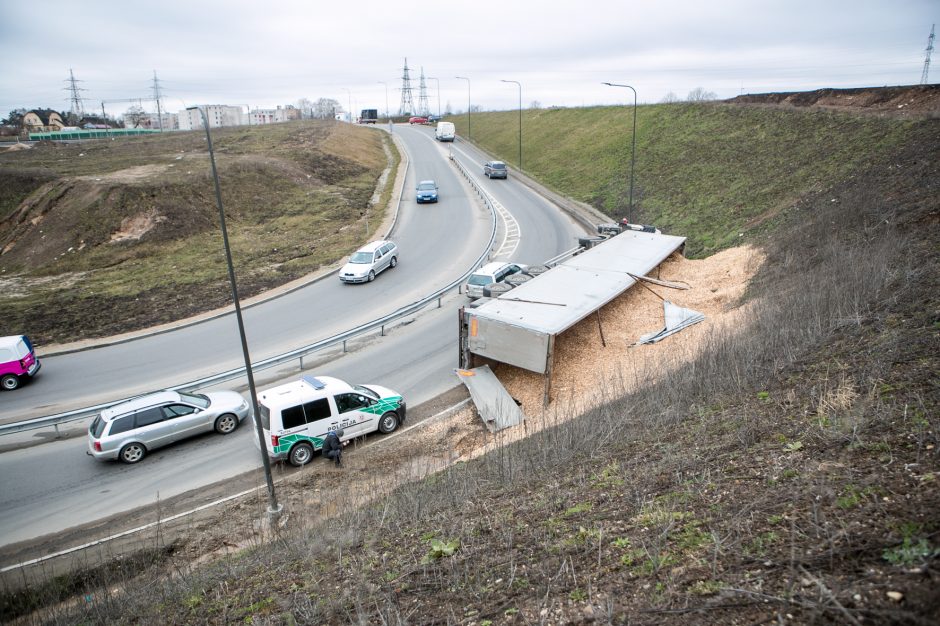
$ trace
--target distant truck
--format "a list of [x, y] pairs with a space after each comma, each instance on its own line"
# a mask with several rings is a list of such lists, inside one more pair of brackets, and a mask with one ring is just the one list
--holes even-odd
[[363, 109], [359, 118], [358, 123], [363, 124], [376, 124], [378, 120], [378, 111], [375, 109]]
[[448, 141], [453, 142], [455, 139], [455, 125], [451, 122], [438, 122], [436, 128], [435, 138], [439, 141], [443, 142]]

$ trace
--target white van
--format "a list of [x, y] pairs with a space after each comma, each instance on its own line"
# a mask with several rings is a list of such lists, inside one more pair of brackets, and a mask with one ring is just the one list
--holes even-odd
[[311, 461], [315, 451], [322, 448], [323, 442], [329, 432], [343, 430], [342, 440], [348, 440], [373, 432], [389, 433], [397, 429], [406, 418], [406, 403], [401, 395], [387, 388], [372, 384], [352, 386], [342, 380], [325, 376], [304, 376], [298, 381], [281, 385], [259, 393], [259, 411], [269, 455], [274, 460], [288, 460], [293, 466], [301, 466]]
[[448, 141], [453, 142], [455, 138], [455, 125], [451, 122], [437, 122], [435, 138], [439, 141]]

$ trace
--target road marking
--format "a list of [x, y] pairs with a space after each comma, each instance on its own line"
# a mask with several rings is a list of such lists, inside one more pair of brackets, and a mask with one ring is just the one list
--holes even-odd
[[[503, 224], [503, 241], [494, 253], [493, 258], [502, 257], [509, 259], [516, 251], [521, 240], [521, 228], [518, 222], [511, 212], [507, 209], [486, 190], [480, 185], [480, 181], [474, 176], [470, 175], [480, 192], [485, 195], [496, 211]], [[467, 160], [476, 166], [480, 166], [468, 153], [458, 146], [452, 144], [449, 150], [458, 152]]]

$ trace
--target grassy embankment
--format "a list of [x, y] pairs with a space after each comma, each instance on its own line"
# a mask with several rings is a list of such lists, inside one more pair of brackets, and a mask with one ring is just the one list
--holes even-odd
[[[385, 495], [384, 477], [376, 476], [376, 504], [362, 508], [341, 500], [329, 503], [336, 516], [321, 524], [314, 511], [293, 510], [289, 532], [276, 540], [191, 569], [166, 546], [153, 557], [153, 568], [103, 569], [6, 599], [10, 615], [41, 602], [48, 622], [204, 623], [208, 622], [484, 624], [583, 623], [935, 623], [940, 614], [935, 582], [940, 526], [937, 313], [940, 309], [937, 218], [939, 124], [835, 117], [819, 112], [741, 112], [720, 107], [666, 108], [660, 127], [696, 146], [705, 119], [715, 126], [713, 142], [734, 136], [752, 151], [736, 156], [732, 146], [707, 152], [659, 146], [670, 166], [660, 172], [643, 170], [644, 216], [677, 230], [690, 223], [706, 229], [685, 234], [716, 246], [735, 239], [749, 221], [772, 216], [759, 227], [768, 257], [748, 295], [748, 314], [739, 328], [713, 334], [703, 355], [629, 397], [619, 397], [614, 384], [599, 384], [611, 398], [605, 407]], [[567, 129], [552, 121], [553, 154], [535, 158], [526, 170], [540, 172], [539, 158], [594, 176], [604, 159], [577, 157], [568, 136], [597, 137], [579, 126], [607, 110], [538, 113], [569, 116]], [[658, 215], [649, 212], [673, 185], [653, 183], [661, 178], [679, 182], [690, 203]], [[611, 166], [595, 202], [622, 197], [623, 161]], [[501, 114], [474, 118], [483, 141]], [[822, 146], [791, 144], [792, 137], [816, 137]], [[56, 603], [78, 592], [86, 600], [76, 605]], [[722, 202], [742, 209], [730, 217], [720, 215]], [[705, 207], [710, 213], [682, 222], [682, 216]], [[846, 165], [846, 143], [861, 151]], [[643, 112], [641, 129], [651, 125], [652, 109]], [[733, 164], [716, 164], [717, 154], [731, 155]], [[752, 142], [745, 139], [762, 134], [779, 141]], [[403, 456], [422, 454], [398, 443]], [[265, 504], [260, 497], [254, 516], [262, 516]], [[512, 147], [496, 153], [511, 159]], [[564, 185], [583, 185], [575, 176]]]
[[[204, 133], [188, 132], [79, 144], [41, 144], [31, 149], [0, 154], [0, 281], [5, 285], [0, 297], [5, 328], [31, 334], [40, 343], [60, 342], [115, 333], [173, 320], [231, 303]], [[393, 171], [400, 157], [384, 132], [341, 124], [299, 122], [280, 125], [213, 130], [213, 140], [241, 296], [248, 296], [299, 277], [334, 262], [367, 240], [363, 220], [367, 210], [372, 231], [383, 218], [395, 176], [388, 177], [375, 207], [369, 203], [391, 154]]]
[[[697, 259], [732, 245], [759, 232], [805, 193], [822, 190], [866, 164], [873, 155], [888, 152], [905, 139], [910, 122], [815, 111], [812, 115], [800, 115], [788, 110], [724, 105], [669, 104], [638, 107], [634, 188], [635, 222], [655, 224], [666, 232], [689, 237], [685, 255]], [[523, 170], [559, 193], [589, 204], [618, 219], [627, 215], [629, 200], [633, 108], [620, 106], [577, 109], [544, 109], [523, 111]], [[514, 166], [518, 166], [518, 112], [474, 113], [471, 123], [472, 141]], [[466, 115], [451, 116], [461, 137], [467, 130]]]

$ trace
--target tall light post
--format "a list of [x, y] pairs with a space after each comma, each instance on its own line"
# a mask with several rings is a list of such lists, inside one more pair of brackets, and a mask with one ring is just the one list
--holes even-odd
[[389, 115], [388, 100], [388, 84], [384, 81], [378, 81], [379, 84], [383, 84], [385, 88], [385, 95], [386, 109], [385, 109], [387, 121], [390, 121]]
[[518, 165], [520, 172], [522, 169], [522, 92], [521, 83], [518, 81], [501, 79], [501, 82], [512, 83], [516, 84], [518, 86], [519, 96], [519, 165]]
[[435, 80], [436, 82], [437, 93], [438, 111], [438, 118], [442, 117], [441, 116], [440, 97], [440, 90], [439, 79], [434, 77], [426, 77], [430, 80]]
[[256, 390], [238, 293], [236, 280], [227, 230], [218, 176], [207, 116], [203, 107], [187, 107], [187, 110], [199, 110], [206, 134], [212, 172], [214, 181], [216, 200], [220, 218], [220, 223], [228, 272], [234, 303], [250, 396], [254, 421], [260, 448], [269, 496], [269, 507], [267, 512], [270, 520], [274, 520], [280, 515], [282, 508], [276, 498], [267, 448], [261, 423]]
[[348, 99], [348, 111], [347, 118], [349, 123], [353, 122], [352, 121], [351, 95], [351, 91], [347, 88], [340, 88], [347, 91]]
[[459, 79], [466, 80], [468, 84], [468, 112], [467, 110], [468, 118], [468, 128], [467, 139], [469, 140], [471, 136], [471, 120], [470, 115], [471, 111], [470, 88], [470, 78], [457, 76], [455, 78]]
[[623, 84], [618, 84], [606, 82], [601, 83], [610, 86], [628, 88], [634, 93], [633, 122], [632, 154], [631, 159], [631, 169], [630, 188], [629, 205], [627, 219], [628, 222], [632, 222], [633, 204], [634, 176], [636, 141], [636, 123], [637, 101], [637, 92], [632, 86]]

